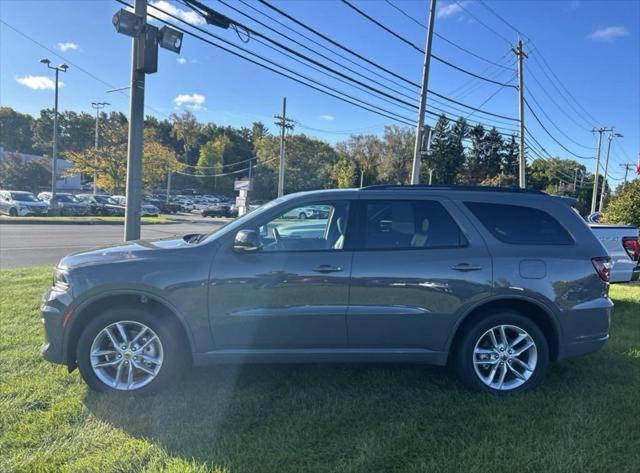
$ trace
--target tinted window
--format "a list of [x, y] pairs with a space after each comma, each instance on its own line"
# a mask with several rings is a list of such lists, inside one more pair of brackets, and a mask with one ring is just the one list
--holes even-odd
[[464, 203], [494, 237], [505, 243], [521, 245], [569, 245], [574, 243], [572, 238], [556, 219], [542, 210], [521, 206], [470, 202]]
[[373, 201], [365, 202], [366, 210], [364, 245], [365, 249], [403, 249], [456, 247], [465, 245], [466, 242], [459, 228], [447, 211], [439, 202], [424, 200], [410, 201], [394, 200], [392, 201]]

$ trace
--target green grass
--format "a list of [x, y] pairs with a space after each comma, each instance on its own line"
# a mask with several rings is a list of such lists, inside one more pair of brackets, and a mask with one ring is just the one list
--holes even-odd
[[443, 369], [406, 365], [344, 365], [222, 366], [193, 370], [180, 385], [155, 397], [141, 399], [117, 398], [89, 392], [77, 373], [67, 374], [66, 369], [41, 360], [38, 350], [43, 336], [38, 313], [39, 297], [50, 282], [50, 269], [0, 270], [0, 472], [207, 472], [397, 472], [637, 472], [640, 465], [640, 287], [613, 287], [611, 291], [616, 304], [610, 340], [598, 353], [552, 365], [545, 382], [536, 392], [500, 398], [468, 392]]
[[[2, 215], [0, 217], [0, 221], [5, 220], [9, 220], [13, 222], [27, 222], [44, 220], [57, 222], [76, 221], [82, 222], [83, 221], [110, 222], [124, 223], [124, 217], [110, 216], [37, 216], [11, 217]], [[174, 221], [170, 218], [162, 216], [155, 217], [145, 216], [140, 218], [143, 223], [167, 223]]]

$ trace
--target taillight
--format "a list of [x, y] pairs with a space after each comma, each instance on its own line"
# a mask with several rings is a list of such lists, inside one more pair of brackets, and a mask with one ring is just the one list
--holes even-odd
[[640, 258], [640, 242], [638, 241], [638, 237], [623, 237], [622, 244], [629, 256], [633, 261], [638, 261]]
[[610, 277], [611, 263], [611, 259], [608, 257], [596, 257], [592, 259], [592, 263], [599, 277], [605, 282], [609, 282]]

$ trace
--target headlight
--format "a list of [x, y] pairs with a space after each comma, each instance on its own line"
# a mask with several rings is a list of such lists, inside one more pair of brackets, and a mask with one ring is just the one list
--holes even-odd
[[53, 286], [60, 289], [64, 290], [68, 289], [69, 285], [68, 274], [59, 268], [55, 268], [53, 272]]

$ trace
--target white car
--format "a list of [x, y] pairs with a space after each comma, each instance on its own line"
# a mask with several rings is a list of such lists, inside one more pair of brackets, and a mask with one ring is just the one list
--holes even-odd
[[281, 218], [288, 219], [298, 219], [302, 220], [307, 219], [314, 218], [316, 214], [316, 210], [311, 207], [299, 207], [284, 214], [283, 214]]
[[187, 212], [191, 212], [194, 208], [194, 204], [192, 200], [186, 197], [182, 196], [178, 196], [173, 199], [173, 200], [176, 204], [180, 205], [183, 211]]
[[48, 215], [48, 204], [39, 200], [30, 192], [6, 190], [0, 190], [0, 212], [10, 216], [44, 215]]

